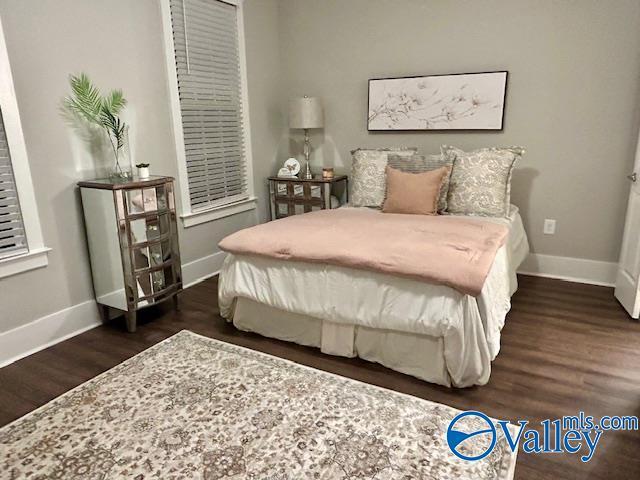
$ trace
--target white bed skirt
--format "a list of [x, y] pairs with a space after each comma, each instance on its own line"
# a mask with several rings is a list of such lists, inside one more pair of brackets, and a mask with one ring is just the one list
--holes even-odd
[[[236, 302], [233, 324], [236, 328], [265, 336], [316, 348], [327, 354], [349, 357], [359, 357], [369, 361], [376, 362], [394, 370], [434, 383], [451, 387], [451, 379], [445, 363], [443, 339], [425, 335], [340, 324], [321, 320], [308, 316], [277, 309], [240, 296]], [[476, 372], [477, 377], [482, 372]]]

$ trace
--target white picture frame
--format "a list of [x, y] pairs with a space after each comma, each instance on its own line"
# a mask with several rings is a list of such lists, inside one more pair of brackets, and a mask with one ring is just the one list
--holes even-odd
[[504, 71], [370, 79], [368, 86], [368, 102], [367, 125], [369, 131], [432, 131], [455, 130], [503, 130], [508, 72]]

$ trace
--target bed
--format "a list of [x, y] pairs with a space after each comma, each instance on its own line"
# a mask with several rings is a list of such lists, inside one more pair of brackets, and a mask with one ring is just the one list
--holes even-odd
[[508, 227], [509, 232], [505, 243], [499, 248], [479, 296], [463, 294], [452, 288], [388, 274], [332, 265], [282, 260], [251, 255], [228, 254], [220, 271], [219, 302], [221, 315], [241, 330], [317, 348], [327, 354], [362, 358], [427, 381], [447, 386], [464, 387], [487, 384], [490, 376], [491, 363], [500, 350], [500, 333], [510, 306], [510, 299], [517, 288], [516, 270], [528, 253], [529, 247], [518, 208], [512, 205], [508, 218], [483, 218], [479, 221], [500, 223]]

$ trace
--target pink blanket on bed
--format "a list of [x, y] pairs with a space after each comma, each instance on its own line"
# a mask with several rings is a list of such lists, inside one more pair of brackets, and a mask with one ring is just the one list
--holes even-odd
[[244, 229], [226, 237], [218, 244], [222, 250], [235, 254], [264, 256], [276, 259], [328, 264], [401, 276], [430, 283], [448, 286], [466, 294], [477, 296], [481, 291], [498, 249], [503, 245], [508, 234], [506, 226], [485, 221], [451, 216], [433, 216], [383, 213], [361, 208], [342, 208], [333, 210], [325, 210], [294, 216]]

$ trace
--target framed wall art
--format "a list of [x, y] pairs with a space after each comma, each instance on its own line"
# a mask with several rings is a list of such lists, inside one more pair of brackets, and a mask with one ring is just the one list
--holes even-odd
[[503, 130], [506, 91], [508, 72], [504, 71], [490, 72], [373, 79], [369, 79], [368, 92], [368, 115], [367, 122], [369, 131], [430, 131], [453, 130]]

